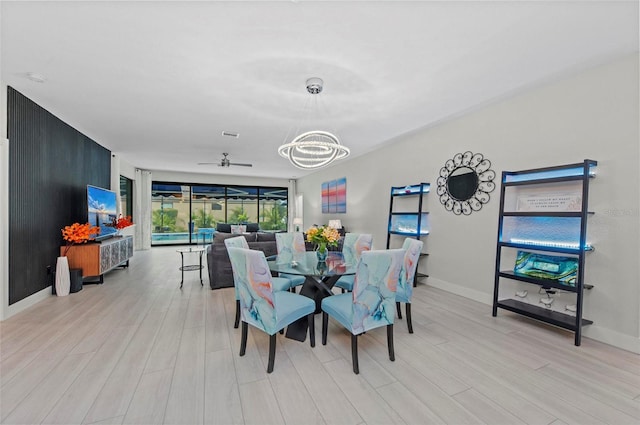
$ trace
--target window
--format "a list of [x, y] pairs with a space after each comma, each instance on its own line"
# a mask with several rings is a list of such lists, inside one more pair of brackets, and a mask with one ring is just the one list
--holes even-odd
[[121, 175], [120, 178], [120, 202], [121, 212], [123, 216], [133, 216], [133, 184], [132, 180], [126, 177]]
[[220, 223], [238, 224], [243, 223], [259, 223], [260, 229], [266, 231], [287, 230], [288, 188], [270, 188], [246, 186], [227, 186], [171, 183], [165, 182], [152, 182], [152, 245], [179, 244], [194, 244], [201, 240], [202, 233], [209, 233]]

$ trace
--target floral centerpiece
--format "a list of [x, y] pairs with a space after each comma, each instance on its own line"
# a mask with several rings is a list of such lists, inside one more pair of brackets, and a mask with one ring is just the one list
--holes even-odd
[[316, 251], [320, 260], [322, 261], [326, 259], [328, 246], [337, 247], [340, 236], [337, 229], [324, 226], [316, 227], [315, 226], [308, 229], [306, 233], [306, 240], [316, 245]]
[[66, 242], [66, 245], [63, 256], [66, 256], [70, 248], [74, 245], [88, 242], [89, 240], [93, 240], [96, 236], [100, 234], [100, 228], [95, 226], [90, 225], [90, 223], [81, 224], [79, 223], [74, 223], [74, 224], [66, 226], [62, 229], [62, 234], [63, 238]]
[[115, 228], [118, 232], [118, 234], [121, 229], [131, 226], [133, 224], [131, 216], [122, 216], [122, 214], [121, 213], [118, 217], [114, 217], [111, 224], [111, 227]]

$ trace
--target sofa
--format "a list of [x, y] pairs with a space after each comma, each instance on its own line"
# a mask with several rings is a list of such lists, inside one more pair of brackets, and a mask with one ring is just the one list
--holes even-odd
[[263, 251], [266, 257], [277, 254], [276, 242], [274, 233], [251, 232], [250, 233], [236, 234], [216, 232], [212, 244], [207, 247], [207, 263], [211, 290], [228, 287], [233, 287], [234, 283], [230, 260], [227, 251], [224, 240], [231, 237], [244, 236], [248, 243], [250, 249]]
[[[277, 255], [277, 247], [275, 237], [275, 233], [254, 232], [239, 234], [226, 233], [219, 230], [215, 233], [212, 244], [207, 247], [207, 262], [210, 285], [211, 289], [216, 289], [234, 286], [233, 276], [230, 261], [224, 240], [231, 237], [244, 236], [248, 243], [250, 249], [254, 249], [263, 251], [266, 257], [274, 255]], [[329, 247], [329, 250], [341, 251], [343, 238], [341, 238], [336, 247]], [[310, 251], [316, 248], [309, 242], [305, 242], [306, 250]]]

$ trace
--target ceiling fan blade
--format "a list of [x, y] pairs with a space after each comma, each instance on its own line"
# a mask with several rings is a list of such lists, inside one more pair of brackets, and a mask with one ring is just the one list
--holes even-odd
[[252, 167], [252, 164], [244, 163], [229, 163], [229, 165], [237, 166]]
[[197, 165], [210, 165], [219, 164], [219, 162], [198, 162]]

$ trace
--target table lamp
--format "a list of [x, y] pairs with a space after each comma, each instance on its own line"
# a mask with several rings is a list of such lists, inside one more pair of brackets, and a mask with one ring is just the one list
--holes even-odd
[[296, 233], [300, 231], [300, 227], [303, 223], [303, 219], [299, 217], [297, 217], [293, 219], [293, 223], [295, 226]]
[[342, 227], [341, 220], [339, 219], [332, 219], [334, 220], [329, 220], [328, 225], [328, 227], [336, 229], [341, 229]]

